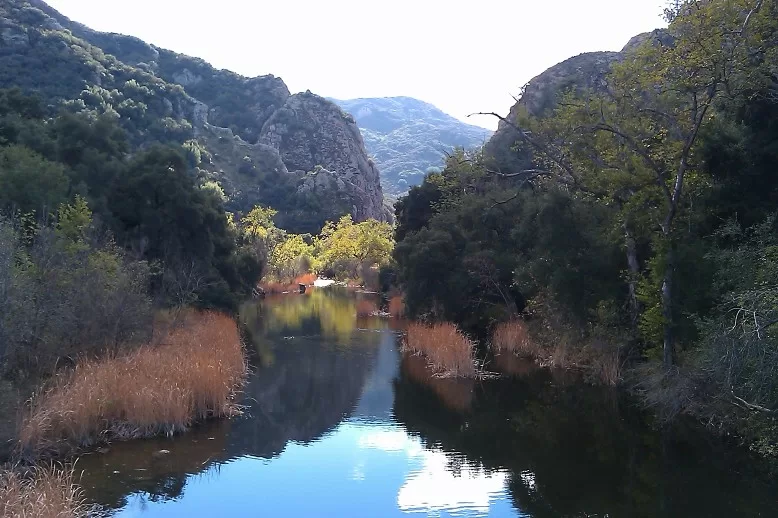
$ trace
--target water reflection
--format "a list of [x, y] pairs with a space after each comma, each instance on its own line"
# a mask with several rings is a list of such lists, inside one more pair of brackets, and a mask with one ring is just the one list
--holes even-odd
[[281, 295], [268, 297], [268, 304], [249, 303], [242, 308], [241, 317], [255, 336], [272, 337], [293, 335], [298, 336], [313, 336], [348, 341], [356, 327], [379, 329], [386, 327], [383, 321], [373, 318], [357, 318], [357, 305], [360, 298], [376, 299], [372, 294], [350, 292], [344, 288], [333, 287], [325, 289], [310, 289], [303, 295], [295, 296]]
[[585, 386], [568, 372], [541, 372], [510, 361], [509, 366], [522, 376], [478, 384], [469, 413], [463, 414], [440, 403], [440, 396], [433, 387], [421, 393], [413, 375], [403, 372], [396, 385], [395, 412], [398, 421], [430, 445], [452, 454], [465, 453], [468, 462], [509, 473], [508, 487], [515, 506], [521, 513], [535, 517], [570, 516], [706, 516], [772, 516], [777, 486], [761, 479], [748, 468], [752, 460], [698, 429], [685, 426], [661, 433], [652, 427], [647, 415], [635, 407], [629, 399], [611, 390]]
[[770, 516], [777, 489], [748, 471], [741, 457], [698, 431], [660, 434], [647, 425], [647, 417], [621, 396], [609, 390], [586, 387], [566, 373], [542, 373], [511, 357], [497, 359], [494, 367], [516, 375], [506, 379], [479, 381], [435, 378], [420, 357], [402, 357], [398, 351], [397, 325], [377, 318], [357, 319], [353, 294], [323, 291], [245, 306], [241, 313], [257, 364], [245, 393], [246, 416], [208, 424], [180, 437], [115, 445], [108, 453], [87, 456], [79, 462], [87, 495], [124, 516], [397, 516], [412, 514], [434, 516]]

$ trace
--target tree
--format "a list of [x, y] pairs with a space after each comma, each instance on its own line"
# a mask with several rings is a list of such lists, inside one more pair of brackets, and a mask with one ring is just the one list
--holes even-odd
[[355, 224], [349, 214], [341, 218], [337, 223], [327, 222], [315, 242], [318, 269], [324, 271], [330, 271], [338, 278], [351, 279], [357, 278], [360, 274], [359, 268], [368, 268], [376, 264], [380, 266], [387, 264], [390, 260], [394, 244], [392, 227], [387, 223], [370, 220]]
[[314, 251], [313, 245], [306, 243], [302, 235], [290, 235], [282, 242], [275, 247], [271, 253], [269, 263], [270, 270], [278, 279], [292, 279], [300, 275], [309, 271]]
[[[685, 203], [688, 183], [696, 180], [695, 160], [700, 133], [711, 119], [714, 102], [722, 95], [732, 95], [742, 84], [754, 82], [752, 60], [764, 58], [774, 7], [763, 9], [763, 0], [739, 0], [728, 2], [686, 1], [669, 27], [669, 41], [653, 39], [646, 42], [613, 69], [606, 94], [591, 93], [571, 106], [565, 101], [560, 111], [565, 122], [575, 121], [570, 130], [559, 133], [559, 124], [550, 124], [556, 133], [543, 138], [518, 122], [502, 118], [539, 157], [540, 167], [507, 173], [525, 181], [548, 177], [576, 191], [616, 204], [622, 212], [630, 269], [635, 269], [631, 211], [624, 209], [649, 207], [660, 237], [653, 247], [662, 257], [656, 265], [662, 272], [660, 289], [663, 326], [663, 363], [668, 370], [675, 362], [674, 318], [676, 254], [676, 220]], [[633, 285], [631, 290], [633, 301], [636, 293]]]
[[35, 212], [45, 220], [49, 213], [55, 210], [66, 198], [69, 182], [64, 167], [60, 164], [49, 161], [27, 148], [16, 145], [0, 148], [0, 208], [24, 213]]
[[[108, 198], [119, 242], [139, 256], [151, 262], [159, 262], [167, 273], [163, 285], [174, 287], [176, 301], [191, 299], [199, 305], [235, 307], [238, 299], [250, 293], [258, 279], [258, 262], [250, 267], [245, 256], [236, 257], [236, 240], [220, 199], [208, 190], [200, 189], [194, 178], [189, 175], [184, 155], [178, 149], [159, 146], [138, 155], [130, 162], [127, 172], [116, 181]], [[192, 290], [192, 296], [183, 296], [182, 287]]]

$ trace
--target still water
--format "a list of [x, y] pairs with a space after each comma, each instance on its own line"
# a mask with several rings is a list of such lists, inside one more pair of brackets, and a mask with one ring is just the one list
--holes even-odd
[[778, 487], [752, 471], [752, 460], [702, 431], [688, 427], [660, 433], [626, 397], [610, 390], [587, 387], [569, 374], [541, 372], [513, 358], [498, 358], [492, 368], [506, 374], [498, 379], [480, 381], [433, 378], [421, 358], [402, 356], [398, 349], [400, 324], [377, 318], [356, 318], [356, 299], [362, 295], [326, 289], [246, 305], [241, 312], [255, 365], [244, 395], [245, 416], [204, 425], [180, 437], [115, 444], [106, 452], [83, 456], [77, 464], [87, 496], [119, 517], [225, 516], [376, 517], [393, 516], [672, 517], [778, 516]]

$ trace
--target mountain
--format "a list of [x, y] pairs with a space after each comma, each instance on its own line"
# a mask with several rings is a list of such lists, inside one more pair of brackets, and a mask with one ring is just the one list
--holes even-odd
[[277, 224], [295, 232], [317, 232], [324, 222], [349, 213], [357, 220], [392, 218], [384, 203], [378, 168], [369, 157], [355, 120], [327, 99], [308, 92], [292, 95], [282, 79], [271, 75], [249, 78], [224, 70], [217, 70], [202, 60], [162, 49], [130, 36], [97, 32], [68, 19], [40, 0], [3, 0], [0, 4], [0, 88], [18, 87], [41, 96], [54, 112], [63, 109], [93, 117], [106, 116], [118, 119], [136, 150], [157, 143], [179, 145], [188, 150], [193, 169], [205, 181], [217, 181], [227, 195], [229, 210], [242, 211], [260, 203], [278, 209]]
[[479, 148], [492, 135], [492, 131], [462, 122], [430, 104], [408, 97], [393, 97], [389, 98], [371, 98], [348, 100], [332, 100], [353, 116], [362, 132], [368, 151], [382, 172], [383, 186], [387, 193], [395, 196], [403, 194], [411, 187], [421, 183], [428, 169], [441, 167], [443, 157], [456, 147]]

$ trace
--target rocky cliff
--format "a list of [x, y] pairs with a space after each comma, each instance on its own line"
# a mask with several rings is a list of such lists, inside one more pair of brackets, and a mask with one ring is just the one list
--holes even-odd
[[370, 98], [334, 101], [354, 117], [364, 137], [366, 147], [380, 169], [384, 191], [393, 196], [403, 195], [411, 187], [420, 184], [429, 169], [442, 167], [444, 156], [456, 147], [479, 148], [492, 135], [492, 131], [464, 123], [428, 103], [408, 97], [393, 97], [389, 98]]
[[230, 210], [245, 210], [256, 204], [270, 205], [279, 210], [278, 223], [294, 231], [316, 232], [325, 221], [350, 212], [356, 220], [391, 218], [385, 207], [378, 169], [368, 158], [362, 138], [354, 120], [331, 102], [309, 93], [292, 95], [282, 80], [271, 75], [249, 78], [224, 70], [217, 70], [204, 61], [153, 46], [134, 37], [96, 32], [65, 17], [40, 0], [4, 0], [0, 5], [0, 88], [17, 87], [40, 94], [54, 111], [63, 108], [93, 116], [117, 117], [135, 147], [147, 146], [156, 142], [183, 145], [190, 151], [194, 170], [205, 179], [218, 181], [226, 193]]
[[307, 92], [290, 96], [283, 106], [272, 115], [263, 126], [259, 142], [278, 150], [284, 163], [291, 172], [307, 173], [300, 188], [300, 193], [317, 198], [325, 196], [334, 188], [334, 192], [349, 192], [353, 194], [352, 206], [348, 208], [356, 219], [363, 220], [368, 218], [383, 219], [387, 217], [383, 212], [383, 196], [378, 168], [368, 156], [360, 131], [354, 119], [333, 103], [319, 96]]

